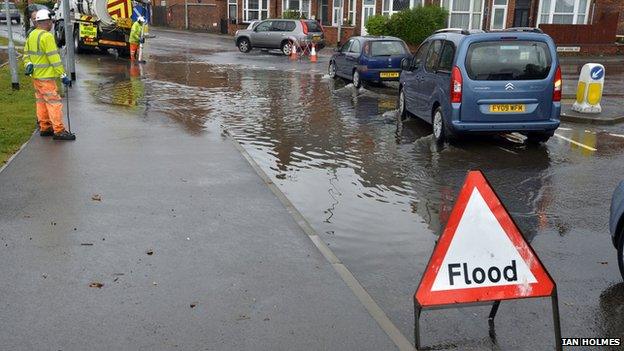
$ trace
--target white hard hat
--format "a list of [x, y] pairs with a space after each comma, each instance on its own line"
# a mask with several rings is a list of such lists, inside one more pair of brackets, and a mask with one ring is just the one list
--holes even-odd
[[137, 16], [137, 21], [141, 23], [144, 23], [145, 22], [145, 18], [143, 16], [139, 16], [138, 18]]
[[50, 13], [50, 11], [45, 9], [43, 9], [36, 12], [35, 21], [38, 21], [51, 20]]

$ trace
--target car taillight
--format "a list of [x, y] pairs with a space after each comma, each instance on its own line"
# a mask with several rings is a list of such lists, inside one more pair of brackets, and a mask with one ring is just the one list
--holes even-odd
[[303, 31], [303, 33], [307, 35], [308, 33], [308, 28], [307, 23], [303, 20], [301, 20], [302, 27]]
[[555, 73], [554, 79], [553, 100], [553, 101], [557, 102], [561, 102], [562, 92], [562, 77], [561, 70], [560, 66], [558, 66]]
[[451, 89], [450, 98], [452, 103], [461, 103], [462, 97], [462, 77], [460, 69], [456, 66], [452, 69], [451, 78]]

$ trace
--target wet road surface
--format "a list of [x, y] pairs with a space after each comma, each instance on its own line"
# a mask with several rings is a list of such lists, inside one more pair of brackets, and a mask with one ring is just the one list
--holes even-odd
[[[317, 64], [294, 62], [274, 53], [256, 51], [247, 55], [237, 52], [230, 38], [197, 34], [183, 34], [153, 30], [157, 37], [149, 41], [149, 62], [140, 68], [108, 55], [80, 56], [82, 63], [98, 73], [101, 78], [88, 82], [91, 90], [101, 103], [137, 111], [135, 116], [150, 124], [154, 115], [167, 115], [173, 132], [185, 138], [226, 130], [237, 139], [325, 240], [409, 340], [413, 335], [413, 315], [412, 296], [438, 237], [448, 217], [467, 170], [482, 169], [558, 285], [563, 337], [621, 337], [624, 333], [624, 285], [617, 269], [616, 255], [607, 230], [610, 194], [624, 172], [624, 127], [599, 128], [565, 123], [545, 146], [526, 147], [516, 135], [472, 138], [459, 143], [438, 148], [432, 140], [431, 127], [414, 119], [402, 124], [396, 123], [396, 91], [390, 86], [355, 90], [349, 83], [325, 77], [326, 56]], [[497, 318], [497, 343], [488, 338], [487, 321], [488, 307], [472, 307], [423, 313], [423, 343], [439, 349], [545, 349], [554, 343], [549, 299], [502, 302]]]

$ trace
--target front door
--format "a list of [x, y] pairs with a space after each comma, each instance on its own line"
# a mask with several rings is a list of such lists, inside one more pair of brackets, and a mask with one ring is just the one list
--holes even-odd
[[272, 26], [272, 21], [263, 21], [255, 27], [254, 31], [251, 35], [251, 42], [252, 46], [257, 47], [264, 48], [269, 47], [270, 41], [270, 37]]
[[365, 25], [370, 17], [375, 16], [376, 0], [363, 0], [362, 18], [361, 23], [361, 36], [362, 34], [364, 36], [368, 34], [366, 30]]
[[517, 0], [515, 9], [514, 14], [514, 18], [513, 27], [529, 27], [530, 0]]

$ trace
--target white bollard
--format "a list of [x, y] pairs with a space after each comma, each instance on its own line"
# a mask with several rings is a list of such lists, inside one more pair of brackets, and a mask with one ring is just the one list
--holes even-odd
[[583, 66], [581, 71], [577, 88], [576, 100], [572, 107], [572, 110], [582, 113], [598, 113], [602, 112], [600, 104], [603, 92], [605, 72], [605, 69], [603, 65], [595, 63], [588, 63]]

